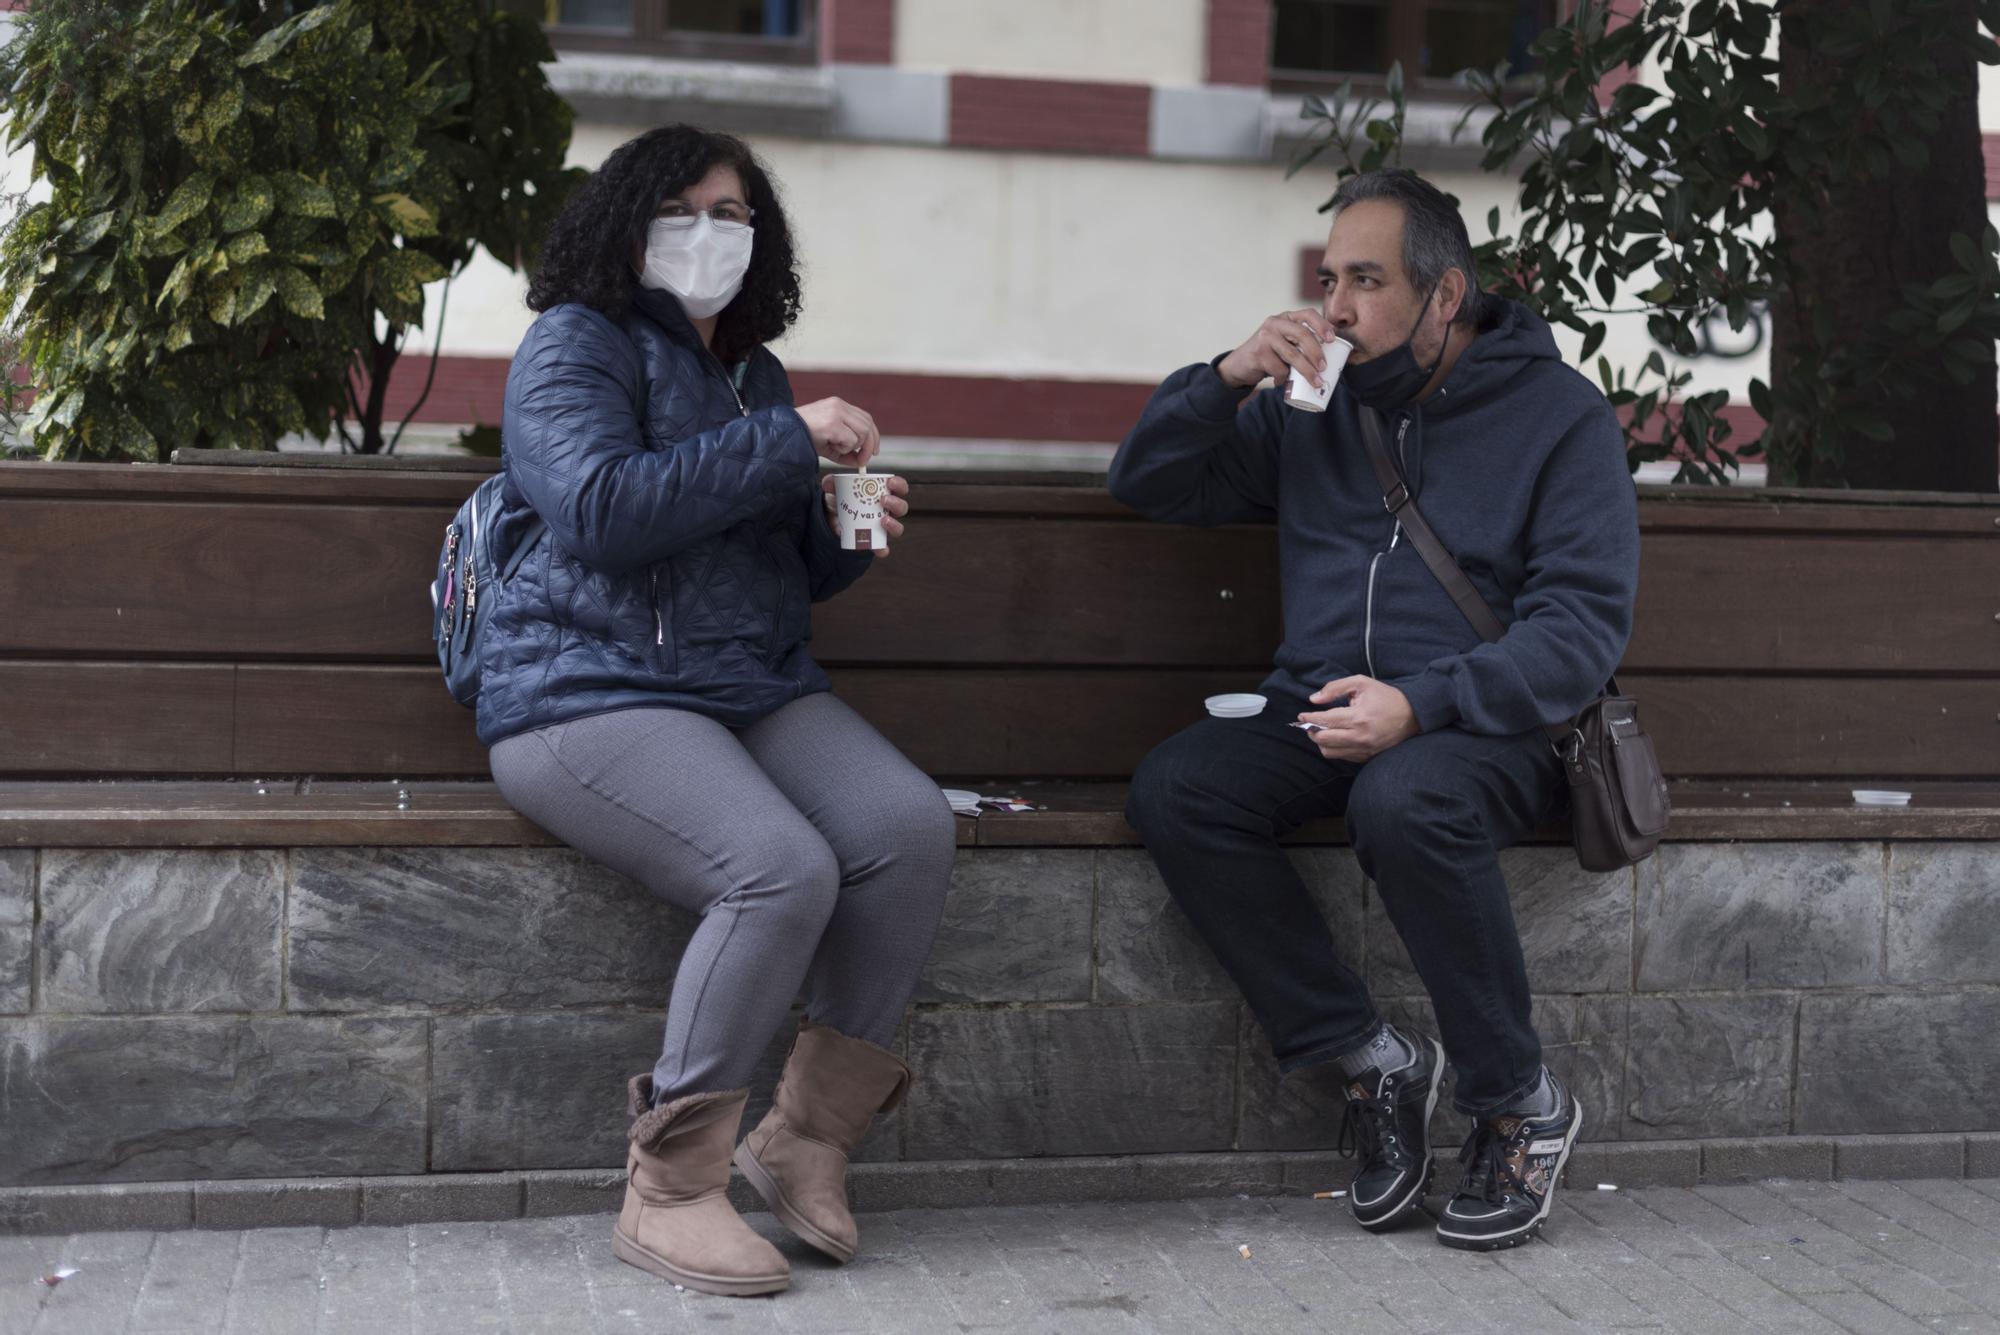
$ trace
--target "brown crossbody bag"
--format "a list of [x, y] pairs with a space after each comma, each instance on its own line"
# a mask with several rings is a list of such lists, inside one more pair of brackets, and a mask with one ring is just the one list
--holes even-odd
[[[1547, 727], [1550, 742], [1563, 762], [1569, 789], [1573, 842], [1580, 865], [1587, 871], [1610, 872], [1635, 864], [1652, 854], [1668, 825], [1670, 807], [1667, 787], [1651, 741], [1639, 722], [1637, 700], [1619, 693], [1615, 679], [1570, 722]], [[1502, 638], [1505, 628], [1421, 514], [1385, 443], [1380, 412], [1363, 406], [1358, 410], [1365, 447], [1383, 493], [1385, 509], [1397, 520], [1427, 566], [1474, 629], [1489, 643]]]

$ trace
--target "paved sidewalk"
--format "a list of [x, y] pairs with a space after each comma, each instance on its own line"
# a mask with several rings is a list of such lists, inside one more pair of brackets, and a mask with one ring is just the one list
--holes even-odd
[[[488, 1331], [561, 1333], [689, 1331], [863, 1333], [994, 1331], [1163, 1333], [1664, 1331], [1894, 1334], [1919, 1331], [2000, 1332], [2000, 1180], [1794, 1184], [1566, 1192], [1544, 1242], [1486, 1257], [1446, 1251], [1422, 1227], [1379, 1238], [1360, 1233], [1338, 1202], [1292, 1198], [904, 1211], [862, 1217], [863, 1257], [838, 1269], [787, 1238], [795, 1289], [774, 1299], [716, 1299], [681, 1293], [610, 1258], [607, 1216], [384, 1228], [109, 1234], [0, 1239], [0, 1331], [30, 1335], [187, 1331], [263, 1335]], [[77, 1272], [52, 1289], [36, 1279], [60, 1266]], [[753, 1215], [758, 1230], [782, 1239], [768, 1215]]]

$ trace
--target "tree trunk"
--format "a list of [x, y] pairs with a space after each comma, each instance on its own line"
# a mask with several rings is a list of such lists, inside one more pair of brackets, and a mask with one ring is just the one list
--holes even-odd
[[384, 453], [385, 440], [383, 425], [386, 392], [399, 349], [394, 333], [384, 340], [370, 333], [368, 348], [369, 379], [367, 399], [360, 416], [361, 439], [356, 452], [364, 454]]
[[[1953, 91], [1923, 168], [1913, 170], [1899, 163], [1890, 175], [1856, 187], [1784, 192], [1774, 208], [1774, 229], [1787, 282], [1772, 302], [1772, 385], [1781, 395], [1787, 377], [1817, 376], [1820, 358], [1811, 329], [1815, 312], [1825, 311], [1835, 331], [1871, 330], [1904, 305], [1903, 284], [1929, 284], [1958, 270], [1947, 241], [1955, 230], [1978, 240], [1987, 221], [1982, 143], [1978, 115], [1978, 64], [1964, 49], [1940, 46], [1928, 52], [1923, 77], [1939, 80]], [[1898, 374], [1885, 401], [1877, 392], [1867, 400], [1887, 418], [1895, 439], [1885, 442], [1851, 431], [1813, 441], [1775, 421], [1769, 442], [1773, 484], [1990, 492], [2000, 486], [2000, 449], [1996, 449], [1996, 378], [1994, 351], [1989, 344], [1981, 370], [1963, 387], [1941, 375]], [[1780, 86], [1788, 96], [1805, 87], [1848, 87], [1844, 69], [1811, 42], [1813, 27], [1838, 10], [1866, 10], [1867, 0], [1797, 0], [1784, 6], [1780, 32]], [[1974, 0], [1955, 0], [1955, 25], [1968, 35], [1979, 28]], [[1851, 113], [1865, 114], [1856, 100]]]

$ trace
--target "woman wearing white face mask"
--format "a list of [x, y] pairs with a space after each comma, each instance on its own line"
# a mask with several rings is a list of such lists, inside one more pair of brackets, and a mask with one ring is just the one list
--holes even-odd
[[[840, 701], [807, 651], [810, 605], [852, 584], [880, 553], [842, 551], [827, 519], [818, 460], [865, 465], [880, 445], [872, 418], [837, 398], [795, 407], [783, 368], [765, 346], [798, 318], [800, 296], [790, 232], [767, 172], [738, 139], [674, 125], [629, 141], [577, 190], [551, 228], [528, 297], [539, 316], [511, 364], [503, 422], [506, 507], [535, 510], [551, 534], [500, 589], [481, 643], [479, 726], [499, 788], [516, 808], [559, 838], [701, 916], [676, 974], [659, 1061], [629, 1083], [628, 1193], [612, 1239], [619, 1257], [683, 1286], [721, 1294], [773, 1293], [790, 1282], [785, 1258], [738, 1219], [724, 1196], [732, 1156], [787, 1228], [839, 1261], [852, 1257], [857, 1238], [845, 1195], [845, 1163], [875, 1114], [899, 1103], [911, 1074], [894, 1050], [900, 1020], [935, 931], [954, 853], [953, 817], [937, 787]], [[808, 1005], [769, 1115], [736, 1147], [749, 1076], [802, 990]], [[900, 536], [908, 487], [894, 479], [884, 529]]]

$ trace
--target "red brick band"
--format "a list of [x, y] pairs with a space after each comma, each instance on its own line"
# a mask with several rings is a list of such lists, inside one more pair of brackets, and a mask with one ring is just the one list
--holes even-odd
[[1150, 148], [1151, 87], [1142, 85], [953, 74], [950, 83], [949, 143], [954, 146], [1145, 156]]
[[1271, 0], [1208, 0], [1205, 75], [1206, 83], [1260, 87], [1267, 82], [1270, 48]]

